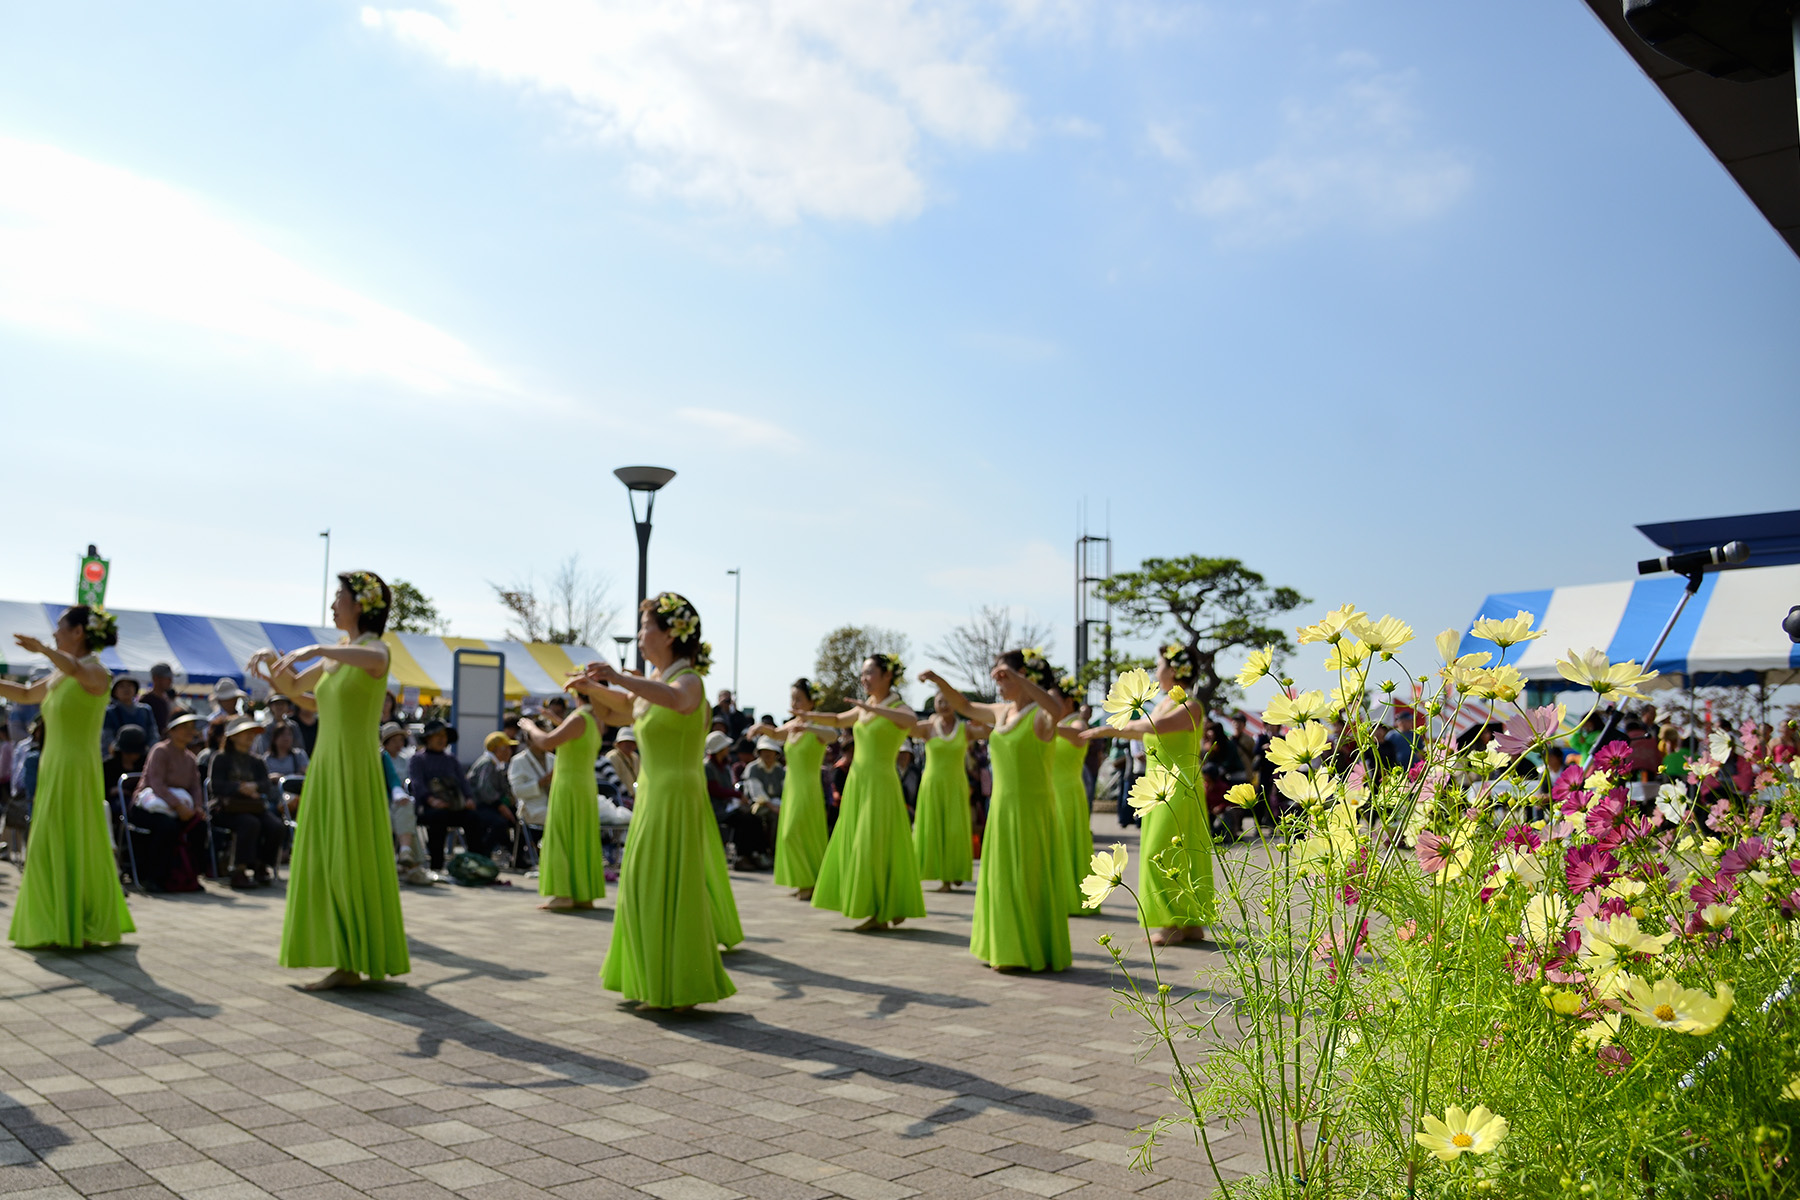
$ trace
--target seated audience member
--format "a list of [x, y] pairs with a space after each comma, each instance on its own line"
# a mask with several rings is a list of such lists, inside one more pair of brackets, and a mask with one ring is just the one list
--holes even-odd
[[258, 742], [266, 746], [266, 752], [263, 756], [269, 775], [278, 779], [285, 776], [304, 776], [309, 762], [307, 752], [299, 746], [297, 733], [291, 721], [284, 720], [259, 736]]
[[516, 804], [516, 813], [524, 824], [527, 835], [535, 840], [540, 837], [547, 817], [548, 797], [555, 768], [555, 752], [534, 749], [526, 742], [513, 755], [508, 765], [509, 782]]
[[435, 719], [426, 723], [423, 731], [424, 745], [412, 755], [408, 771], [408, 788], [419, 824], [425, 828], [430, 868], [435, 874], [444, 870], [446, 838], [451, 828], [461, 828], [472, 852], [486, 854], [485, 830], [474, 817], [468, 782], [458, 760], [449, 752], [450, 730], [444, 722]]
[[738, 788], [733, 785], [728, 761], [732, 745], [731, 737], [722, 730], [716, 730], [709, 734], [705, 746], [705, 777], [713, 812], [725, 835], [735, 848], [739, 867], [743, 869], [765, 869], [772, 865], [772, 846], [762, 821], [751, 811]]
[[417, 830], [417, 819], [411, 796], [404, 782], [402, 764], [407, 734], [401, 724], [389, 722], [380, 728], [383, 767], [390, 801], [390, 823], [398, 848], [396, 861], [400, 882], [423, 886], [436, 883], [436, 876], [418, 861], [415, 845]]
[[30, 721], [26, 738], [15, 750], [11, 789], [6, 805], [7, 848], [14, 861], [20, 861], [25, 852], [28, 839], [30, 816], [34, 801], [38, 771], [45, 738], [45, 724], [40, 716]]
[[619, 802], [629, 808], [634, 801], [640, 767], [635, 732], [631, 726], [625, 726], [617, 730], [612, 748], [603, 756], [606, 763], [610, 765], [618, 782]]
[[742, 776], [742, 783], [753, 799], [760, 798], [778, 804], [782, 794], [785, 777], [785, 767], [781, 762], [782, 745], [770, 736], [764, 735], [757, 738], [755, 744], [756, 759], [745, 767]]
[[295, 706], [291, 698], [279, 693], [274, 693], [268, 698], [262, 731], [251, 749], [252, 753], [259, 757], [267, 758], [273, 732], [282, 724], [294, 720]]
[[300, 747], [310, 756], [315, 753], [319, 727], [316, 707], [310, 708], [304, 705], [297, 705], [293, 717], [293, 722], [298, 730]]
[[112, 683], [111, 698], [103, 717], [101, 748], [103, 758], [110, 754], [122, 728], [134, 726], [141, 728], [145, 734], [143, 746], [147, 747], [160, 740], [160, 731], [153, 710], [138, 699], [139, 689], [138, 681], [128, 676], [120, 676]]
[[152, 710], [159, 738], [177, 713], [185, 709], [174, 689], [173, 674], [170, 664], [159, 662], [150, 667], [150, 687], [141, 698], [143, 703]]
[[[484, 738], [484, 751], [468, 769], [468, 786], [474, 804], [473, 818], [481, 827], [479, 840], [490, 848], [507, 840], [516, 821], [516, 806], [507, 767], [516, 752], [516, 743], [503, 732], [495, 731]], [[477, 839], [471, 835], [472, 846]]]
[[140, 773], [144, 770], [150, 744], [142, 728], [136, 725], [128, 725], [121, 728], [112, 753], [103, 763], [103, 778], [109, 805], [113, 802], [120, 779], [127, 774]]
[[189, 713], [174, 716], [164, 738], [151, 749], [131, 807], [130, 822], [144, 834], [133, 833], [135, 859], [141, 882], [150, 891], [203, 891], [199, 880], [200, 868], [205, 859], [206, 823], [199, 804], [202, 793], [200, 768], [190, 748], [201, 729], [200, 721]]
[[250, 752], [262, 726], [251, 716], [235, 718], [227, 727], [224, 747], [210, 759], [208, 782], [215, 824], [235, 834], [234, 859], [228, 882], [233, 889], [270, 886], [283, 834], [283, 824], [270, 809], [275, 789], [266, 761]]

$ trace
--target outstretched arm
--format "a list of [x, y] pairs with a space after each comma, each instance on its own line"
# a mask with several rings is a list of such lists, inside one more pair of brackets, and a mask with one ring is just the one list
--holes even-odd
[[991, 727], [999, 725], [1005, 714], [1006, 705], [973, 701], [954, 688], [936, 671], [928, 669], [920, 674], [920, 679], [937, 687], [940, 699], [960, 715], [973, 722]]
[[659, 706], [666, 707], [684, 715], [691, 713], [700, 706], [704, 687], [696, 674], [685, 674], [670, 683], [622, 672], [610, 663], [596, 662], [589, 664], [583, 674], [583, 680], [599, 684], [611, 684]]
[[875, 704], [863, 699], [857, 699], [850, 702], [856, 709], [870, 713], [890, 721], [909, 733], [914, 732], [921, 721], [910, 708]]
[[584, 675], [572, 678], [569, 683], [570, 689], [589, 699], [594, 706], [596, 719], [609, 721], [613, 724], [622, 726], [633, 721], [633, 702], [630, 694], [622, 690], [589, 681]]
[[586, 715], [578, 710], [570, 715], [554, 730], [547, 733], [541, 731], [534, 723], [521, 721], [519, 727], [523, 738], [531, 748], [540, 752], [553, 750], [581, 735], [585, 731]]
[[[14, 638], [17, 645], [28, 652], [46, 656], [60, 675], [75, 678], [82, 688], [93, 695], [105, 695], [111, 684], [111, 673], [96, 659], [78, 659], [29, 634], [16, 634]], [[35, 700], [20, 702], [37, 703], [47, 693], [49, 680], [45, 680]], [[35, 685], [26, 685], [20, 691], [29, 691]]]

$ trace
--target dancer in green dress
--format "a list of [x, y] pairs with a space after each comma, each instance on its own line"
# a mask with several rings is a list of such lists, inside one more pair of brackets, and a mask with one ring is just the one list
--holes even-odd
[[814, 721], [815, 687], [804, 676], [793, 683], [790, 692], [791, 719], [779, 726], [760, 724], [747, 731], [749, 737], [769, 736], [783, 739], [786, 771], [779, 811], [773, 879], [778, 886], [796, 888], [795, 897], [805, 902], [811, 899], [827, 843], [827, 824], [821, 772], [824, 755], [830, 744], [833, 730]]
[[23, 877], [9, 928], [9, 939], [20, 948], [51, 947], [78, 948], [116, 943], [136, 929], [128, 912], [112, 850], [100, 748], [101, 727], [110, 697], [111, 677], [98, 652], [116, 642], [116, 621], [102, 609], [76, 605], [63, 613], [54, 629], [52, 646], [26, 633], [15, 635], [16, 644], [27, 653], [45, 655], [55, 668], [49, 677], [29, 684], [0, 683], [0, 697], [18, 704], [41, 704], [44, 734]]
[[633, 725], [642, 759], [634, 810], [618, 882], [612, 938], [600, 975], [604, 987], [637, 1002], [639, 1010], [682, 1009], [727, 998], [737, 990], [725, 972], [720, 952], [719, 904], [711, 859], [718, 855], [717, 873], [723, 878], [723, 854], [705, 782], [702, 752], [711, 719], [701, 678], [710, 661], [710, 648], [700, 640], [700, 618], [690, 603], [676, 593], [664, 592], [643, 602], [637, 644], [653, 670], [648, 677], [624, 673], [606, 662], [590, 663], [583, 674], [588, 682], [618, 686], [635, 696]]
[[556, 729], [545, 734], [532, 722], [520, 722], [521, 735], [536, 752], [556, 751], [557, 757], [539, 855], [539, 893], [548, 898], [539, 908], [549, 911], [589, 910], [605, 893], [604, 861], [600, 834], [595, 766], [602, 740], [601, 718], [595, 712], [593, 691], [622, 696], [580, 677], [569, 685], [579, 705]]
[[970, 952], [996, 969], [1063, 970], [1072, 965], [1068, 910], [1058, 836], [1060, 828], [1049, 765], [1054, 726], [1052, 697], [1032, 678], [1023, 651], [1003, 653], [991, 671], [1001, 700], [991, 704], [970, 701], [933, 671], [921, 676], [938, 687], [940, 700], [965, 717], [990, 724], [989, 753], [994, 782], [984, 835], [970, 946]]
[[1095, 910], [1086, 909], [1079, 882], [1089, 873], [1093, 850], [1090, 802], [1083, 773], [1088, 744], [1084, 735], [1090, 716], [1081, 701], [1083, 690], [1072, 676], [1060, 674], [1051, 695], [1061, 704], [1065, 715], [1056, 726], [1057, 739], [1053, 742], [1051, 764], [1053, 787], [1064, 834], [1065, 869], [1074, 886], [1071, 915], [1088, 915]]
[[873, 931], [926, 915], [905, 803], [897, 769], [898, 753], [918, 720], [894, 689], [904, 671], [898, 656], [878, 653], [863, 662], [860, 679], [868, 700], [852, 700], [854, 712], [815, 715], [817, 722], [853, 729], [855, 752], [841, 799], [839, 815], [821, 865], [811, 904], [861, 921], [856, 932]]
[[[258, 651], [248, 666], [279, 692], [318, 710], [318, 733], [297, 818], [279, 960], [282, 966], [334, 968], [306, 990], [323, 990], [406, 973], [410, 965], [400, 903], [387, 791], [378, 733], [389, 665], [389, 650], [382, 640], [392, 600], [388, 585], [370, 571], [339, 573], [340, 588], [332, 607], [333, 624], [346, 635], [340, 645], [310, 645], [278, 657], [273, 650]], [[299, 674], [296, 665], [310, 659], [323, 660]]]
[[974, 738], [987, 736], [987, 727], [962, 721], [948, 703], [934, 697], [935, 715], [921, 723], [920, 731], [925, 737], [925, 763], [915, 804], [914, 843], [921, 878], [940, 880], [939, 892], [954, 891], [960, 883], [973, 878], [971, 792], [967, 769], [968, 744]]
[[1156, 661], [1156, 678], [1163, 695], [1149, 716], [1128, 722], [1121, 730], [1105, 724], [1085, 732], [1086, 739], [1121, 738], [1145, 741], [1149, 769], [1162, 768], [1174, 774], [1173, 788], [1168, 797], [1144, 810], [1138, 858], [1140, 923], [1151, 931], [1150, 942], [1160, 946], [1205, 939], [1205, 927], [1214, 920], [1212, 841], [1200, 769], [1204, 751], [1205, 714], [1198, 703], [1184, 697], [1179, 703], [1170, 696], [1176, 687], [1192, 683], [1197, 667], [1186, 647], [1174, 643], [1163, 647]]

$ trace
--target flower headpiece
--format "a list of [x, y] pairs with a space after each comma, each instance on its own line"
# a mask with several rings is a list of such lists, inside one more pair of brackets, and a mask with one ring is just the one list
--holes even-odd
[[1073, 700], [1085, 695], [1086, 689], [1082, 687], [1078, 679], [1073, 674], [1064, 674], [1057, 679], [1057, 688], [1065, 698]]
[[367, 613], [386, 608], [387, 604], [381, 583], [378, 578], [369, 572], [355, 571], [346, 574], [346, 580], [361, 612]]
[[897, 654], [882, 652], [875, 652], [869, 656], [874, 661], [884, 670], [889, 673], [893, 684], [897, 684], [902, 680], [904, 673], [904, 663]]
[[1039, 647], [1029, 647], [1021, 650], [1021, 655], [1024, 661], [1029, 664], [1043, 662], [1045, 657], [1043, 649]]
[[1160, 650], [1161, 656], [1169, 664], [1176, 679], [1180, 682], [1190, 682], [1196, 677], [1198, 665], [1185, 644], [1172, 642], [1163, 645]]
[[700, 620], [697, 611], [685, 597], [673, 592], [665, 592], [657, 599], [656, 612], [663, 619], [664, 627], [676, 642], [685, 641], [695, 636], [700, 628]]
[[89, 646], [102, 647], [116, 643], [117, 634], [117, 619], [99, 606], [94, 606], [90, 610], [84, 629]]
[[712, 663], [712, 648], [709, 642], [701, 642], [692, 659], [692, 666], [695, 673], [703, 677], [709, 674]]

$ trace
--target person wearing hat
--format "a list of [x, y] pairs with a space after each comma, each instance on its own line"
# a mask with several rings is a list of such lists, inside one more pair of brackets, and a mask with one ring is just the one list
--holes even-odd
[[473, 800], [464, 771], [455, 756], [449, 752], [451, 729], [445, 722], [434, 718], [423, 727], [423, 746], [415, 752], [409, 764], [407, 785], [419, 824], [425, 828], [430, 870], [437, 874], [444, 871], [447, 835], [451, 828], [462, 829], [472, 852], [483, 854], [487, 851], [485, 830], [472, 814]]
[[508, 774], [508, 767], [518, 743], [503, 731], [493, 731], [484, 738], [484, 751], [469, 768], [467, 779], [474, 804], [473, 819], [481, 826], [479, 840], [490, 848], [507, 840], [517, 822], [516, 805]]
[[252, 716], [240, 716], [227, 723], [223, 747], [210, 758], [208, 780], [215, 824], [234, 835], [232, 868], [227, 883], [234, 889], [270, 886], [284, 827], [270, 807], [277, 799], [265, 760], [253, 754], [251, 749], [263, 726]]
[[407, 736], [404, 727], [396, 721], [380, 725], [379, 734], [382, 748], [381, 759], [390, 802], [390, 826], [397, 847], [396, 862], [399, 880], [410, 885], [428, 886], [437, 883], [437, 876], [418, 861], [416, 849], [417, 819], [411, 796], [405, 785], [400, 763], [408, 761], [405, 755]]
[[221, 677], [215, 684], [210, 694], [215, 709], [209, 718], [209, 722], [216, 723], [229, 720], [243, 714], [243, 705], [248, 696], [230, 677]]
[[[756, 793], [774, 809], [778, 809], [784, 786], [786, 771], [781, 762], [782, 745], [769, 734], [761, 734], [754, 739], [755, 759], [744, 768], [742, 780], [745, 790]], [[753, 801], [758, 795], [752, 795]]]
[[706, 756], [705, 773], [708, 792], [715, 819], [722, 831], [728, 831], [740, 870], [768, 870], [773, 865], [772, 840], [761, 819], [752, 811], [750, 803], [733, 781], [729, 761], [734, 742], [727, 732], [715, 729], [709, 733], [704, 746]]
[[140, 884], [150, 891], [168, 890], [174, 885], [188, 891], [186, 876], [193, 874], [192, 848], [184, 871], [176, 854], [185, 827], [202, 827], [199, 817], [199, 798], [202, 794], [201, 774], [191, 746], [201, 737], [202, 724], [193, 714], [177, 712], [160, 742], [151, 748], [132, 801], [132, 825], [145, 833], [133, 833], [133, 848]]
[[129, 676], [119, 676], [113, 680], [110, 699], [102, 725], [101, 741], [103, 757], [110, 755], [122, 728], [135, 725], [143, 730], [145, 736], [142, 746], [147, 747], [160, 740], [160, 729], [152, 709], [138, 700], [139, 685], [137, 680]]
[[617, 779], [621, 803], [629, 806], [635, 798], [639, 773], [639, 758], [635, 731], [629, 724], [616, 731], [613, 748], [604, 756], [606, 762], [610, 764]]

